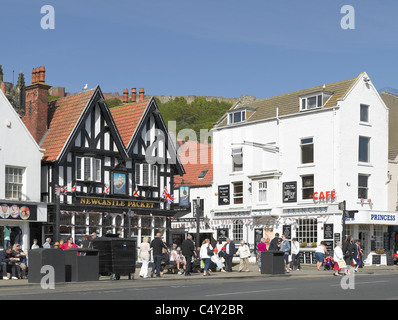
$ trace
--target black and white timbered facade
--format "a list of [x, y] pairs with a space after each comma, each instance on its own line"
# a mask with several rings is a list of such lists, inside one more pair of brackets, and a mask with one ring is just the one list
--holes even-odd
[[49, 104], [49, 129], [43, 140], [42, 147], [46, 151], [42, 165], [42, 199], [50, 203], [48, 207], [50, 225], [45, 227], [44, 235], [52, 237], [57, 207], [57, 190], [59, 190], [60, 232], [61, 240], [71, 235], [77, 242], [82, 240], [84, 235], [96, 232], [100, 237], [108, 233], [118, 234], [122, 237], [134, 236], [139, 244], [144, 236], [152, 239], [157, 232], [161, 232], [166, 240], [171, 226], [171, 218], [174, 214], [173, 205], [164, 198], [164, 194], [173, 194], [174, 175], [184, 175], [184, 169], [179, 160], [173, 143], [169, 143], [169, 135], [154, 99], [128, 103], [110, 109], [105, 102], [101, 89], [98, 85], [95, 89], [59, 99]]

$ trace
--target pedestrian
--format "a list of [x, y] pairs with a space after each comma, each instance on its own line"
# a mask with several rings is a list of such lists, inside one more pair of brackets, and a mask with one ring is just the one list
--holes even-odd
[[5, 250], [1, 251], [0, 252], [0, 263], [3, 273], [3, 280], [10, 280], [7, 276], [7, 269], [11, 269], [11, 279], [13, 280], [17, 280], [16, 274], [17, 268], [16, 263], [17, 259], [13, 255], [12, 248], [8, 246]]
[[173, 244], [173, 247], [170, 253], [170, 265], [176, 266], [178, 273], [178, 274], [182, 274], [181, 269], [185, 270], [185, 265], [182, 258], [180, 254], [181, 251], [179, 247], [177, 247], [177, 244]]
[[257, 246], [257, 262], [259, 269], [260, 274], [261, 272], [261, 260], [262, 252], [268, 251], [267, 250], [266, 240], [265, 238], [261, 238], [261, 239]]
[[143, 241], [140, 245], [140, 257], [141, 255], [142, 264], [139, 275], [142, 278], [148, 278], [148, 268], [150, 257], [150, 252], [151, 250], [150, 245], [148, 241], [148, 237], [144, 237], [143, 240]]
[[335, 271], [334, 276], [340, 276], [339, 271], [344, 271], [346, 264], [344, 260], [344, 256], [342, 248], [342, 244], [341, 242], [337, 242], [335, 247], [334, 250], [334, 254], [333, 258], [334, 262], [334, 268], [333, 270]]
[[355, 257], [354, 255], [355, 265], [354, 272], [358, 272], [358, 268], [361, 267], [362, 267], [363, 262], [362, 261], [363, 251], [360, 246], [360, 242], [361, 241], [357, 240], [355, 242]]
[[296, 265], [296, 270], [300, 271], [300, 259], [299, 255], [300, 249], [300, 245], [298, 241], [296, 241], [296, 238], [292, 238], [291, 248], [292, 260], [290, 265], [290, 269], [293, 270]]
[[73, 241], [73, 239], [70, 235], [67, 239], [67, 242], [63, 244], [61, 248], [64, 250], [75, 248], [79, 248], [78, 247]]
[[186, 266], [185, 272], [185, 276], [190, 276], [192, 271], [192, 259], [195, 254], [195, 246], [192, 240], [192, 235], [188, 235], [187, 237], [188, 238], [183, 241], [181, 245], [182, 253], [185, 258]]
[[282, 240], [280, 246], [280, 251], [284, 252], [284, 255], [285, 269], [288, 274], [290, 272], [289, 263], [290, 245], [289, 241], [287, 239], [285, 234], [282, 235]]
[[158, 276], [156, 277], [161, 277], [160, 272], [161, 265], [163, 252], [162, 253], [162, 249], [168, 249], [161, 238], [161, 233], [157, 233], [155, 238], [152, 241], [150, 245], [150, 249], [151, 247], [153, 251], [153, 260], [154, 260], [152, 268], [151, 277]]
[[270, 245], [268, 250], [273, 251], [279, 251], [279, 245], [278, 247], [279, 237], [279, 233], [276, 233], [274, 238], [271, 240]]
[[84, 235], [84, 239], [81, 244], [80, 248], [92, 248], [92, 243], [90, 239], [90, 236], [88, 235]]
[[246, 242], [242, 240], [240, 244], [241, 244], [236, 254], [240, 257], [240, 261], [239, 272], [241, 272], [244, 268], [245, 270], [245, 272], [249, 272], [249, 258], [251, 255], [249, 247], [244, 243]]
[[344, 256], [344, 259], [347, 267], [346, 270], [346, 274], [349, 274], [349, 271], [353, 263], [353, 259], [355, 252], [355, 247], [353, 239], [354, 238], [350, 235], [349, 234], [346, 238], [345, 242], [343, 244], [342, 248]]
[[321, 241], [319, 245], [317, 247], [315, 251], [315, 258], [317, 265], [317, 270], [320, 271], [320, 269], [324, 262], [325, 254], [326, 254], [327, 256], [328, 252], [326, 248], [325, 243], [324, 241]]
[[229, 237], [228, 239], [227, 237], [225, 246], [226, 248], [226, 252], [225, 256], [226, 264], [226, 271], [228, 272], [232, 272], [232, 265], [233, 257], [236, 256], [236, 248], [234, 243]]
[[38, 240], [36, 238], [35, 240], [34, 238], [33, 243], [31, 247], [31, 250], [38, 249], [40, 248], [38, 244]]
[[51, 240], [52, 242], [51, 238], [46, 238], [46, 242], [43, 244], [43, 248], [51, 248]]
[[209, 239], [205, 239], [202, 243], [202, 245], [200, 249], [200, 258], [203, 260], [204, 264], [204, 269], [203, 276], [209, 276], [209, 269], [211, 261], [211, 258], [214, 253], [213, 254], [213, 249], [210, 243], [210, 241]]

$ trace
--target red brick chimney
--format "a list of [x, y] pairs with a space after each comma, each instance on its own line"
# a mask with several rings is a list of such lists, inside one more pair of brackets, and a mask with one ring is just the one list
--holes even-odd
[[128, 89], [124, 89], [123, 92], [123, 103], [128, 103]]
[[137, 98], [137, 92], [136, 88], [132, 88], [131, 90], [132, 96], [132, 102], [135, 103]]
[[3, 92], [5, 96], [6, 94], [6, 86], [5, 82], [1, 82], [1, 89]]
[[144, 95], [145, 93], [144, 88], [141, 88], [139, 91], [139, 96], [140, 102], [144, 101]]
[[25, 114], [23, 118], [23, 122], [30, 132], [38, 144], [40, 143], [45, 134], [47, 130], [48, 116], [48, 91], [51, 86], [45, 83], [45, 67], [41, 67], [32, 70], [32, 84], [27, 86], [26, 87], [26, 95]]

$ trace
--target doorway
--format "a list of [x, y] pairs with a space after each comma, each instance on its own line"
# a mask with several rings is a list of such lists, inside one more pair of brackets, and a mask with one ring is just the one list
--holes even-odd
[[359, 232], [358, 235], [358, 239], [360, 242], [361, 249], [363, 250], [363, 260], [366, 260], [368, 256], [370, 253], [370, 230], [366, 230], [368, 226], [360, 226]]

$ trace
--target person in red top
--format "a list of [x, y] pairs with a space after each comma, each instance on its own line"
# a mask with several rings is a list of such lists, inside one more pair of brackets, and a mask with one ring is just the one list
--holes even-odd
[[261, 254], [263, 251], [267, 251], [266, 240], [265, 238], [261, 238], [261, 239], [257, 246], [257, 263], [259, 267], [259, 271], [261, 274]]
[[72, 237], [68, 237], [67, 240], [67, 242], [62, 245], [61, 249], [65, 250], [73, 248], [78, 248], [76, 244], [73, 242], [73, 238]]

